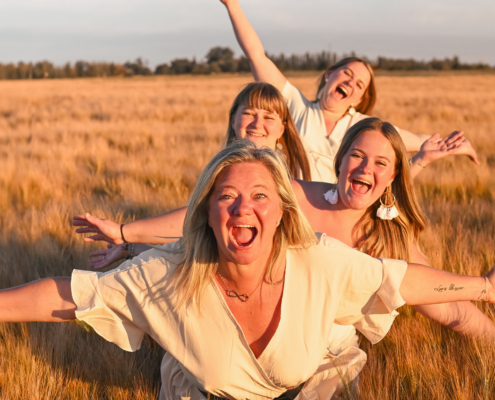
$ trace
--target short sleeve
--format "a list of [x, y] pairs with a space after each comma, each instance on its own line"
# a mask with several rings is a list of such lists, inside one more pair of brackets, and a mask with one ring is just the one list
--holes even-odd
[[399, 288], [407, 268], [407, 263], [401, 260], [381, 259], [374, 259], [369, 257], [372, 261], [354, 271], [350, 271], [349, 279], [346, 286], [353, 287], [344, 289], [335, 321], [337, 324], [346, 325], [352, 324], [373, 343], [380, 341], [388, 332], [395, 318], [399, 314], [395, 310], [406, 303], [400, 295]]
[[288, 81], [287, 81], [282, 92], [282, 94], [286, 101], [291, 115], [297, 126], [299, 120], [303, 119], [307, 111], [308, 107], [310, 107], [311, 103], [302, 93], [301, 91], [294, 86]]
[[126, 261], [116, 269], [105, 273], [79, 270], [74, 270], [72, 276], [71, 287], [73, 299], [77, 306], [76, 318], [87, 323], [102, 337], [127, 351], [135, 351], [139, 349], [145, 332], [152, 334], [148, 322], [158, 317], [158, 312], [162, 314], [168, 310], [162, 310], [167, 301], [159, 301], [161, 309], [157, 311], [156, 302], [156, 294], [160, 292], [165, 293], [170, 274], [171, 265], [165, 259], [162, 252], [156, 249], [152, 249], [131, 260]]

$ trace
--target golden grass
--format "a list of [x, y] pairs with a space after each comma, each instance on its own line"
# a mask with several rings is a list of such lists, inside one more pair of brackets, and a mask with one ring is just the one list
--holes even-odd
[[[157, 214], [184, 204], [202, 168], [219, 149], [226, 129], [227, 114], [233, 99], [243, 85], [251, 80], [250, 75], [238, 76], [32, 81], [0, 81], [0, 156], [2, 168], [0, 179], [0, 286], [4, 288], [48, 276], [69, 275], [73, 268], [85, 269], [91, 246], [86, 245], [74, 234], [70, 224], [71, 215], [85, 211], [119, 220], [128, 220]], [[375, 115], [413, 132], [446, 134], [461, 127], [480, 153], [481, 166], [477, 167], [466, 159], [450, 158], [427, 168], [417, 180], [417, 188], [431, 223], [422, 238], [423, 248], [435, 266], [447, 270], [477, 275], [486, 272], [495, 261], [495, 173], [495, 142], [491, 137], [495, 118], [495, 81], [493, 76], [377, 77], [379, 97]], [[155, 399], [159, 386], [159, 367], [162, 351], [149, 339], [136, 354], [126, 353], [75, 323], [57, 324], [0, 324], [0, 399]], [[370, 359], [361, 376], [361, 399], [490, 399], [495, 397], [495, 351], [492, 347], [465, 340], [404, 307], [388, 336], [376, 346], [361, 342]], [[309, 96], [315, 91], [316, 76], [293, 77], [291, 81]], [[492, 306], [478, 305], [492, 317]]]

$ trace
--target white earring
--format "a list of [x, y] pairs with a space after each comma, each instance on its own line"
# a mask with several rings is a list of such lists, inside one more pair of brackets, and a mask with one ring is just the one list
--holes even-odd
[[323, 194], [326, 201], [333, 205], [337, 204], [338, 200], [338, 194], [337, 185], [335, 185], [335, 187]]
[[352, 116], [351, 117], [355, 115], [356, 114], [356, 110], [353, 105], [352, 103], [348, 110], [348, 114]]
[[[399, 212], [395, 206], [396, 196], [391, 193], [391, 189], [389, 192], [389, 187], [387, 187], [385, 191], [380, 198], [380, 206], [377, 210], [376, 216], [381, 219], [384, 220], [391, 220], [399, 216]], [[383, 195], [387, 196], [387, 194], [392, 194], [393, 198], [392, 202], [389, 204], [385, 204], [382, 200]]]

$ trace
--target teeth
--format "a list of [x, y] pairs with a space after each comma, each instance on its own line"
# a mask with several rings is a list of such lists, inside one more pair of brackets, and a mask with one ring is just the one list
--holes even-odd
[[260, 134], [253, 133], [251, 132], [247, 132], [248, 134], [253, 136], [260, 137], [264, 137], [264, 135]]
[[250, 225], [234, 225], [234, 227], [239, 228], [255, 228], [254, 226]]
[[339, 87], [347, 96], [348, 94], [348, 93], [346, 89], [344, 87], [340, 86]]
[[371, 186], [371, 183], [367, 181], [358, 179], [354, 179], [355, 181]]

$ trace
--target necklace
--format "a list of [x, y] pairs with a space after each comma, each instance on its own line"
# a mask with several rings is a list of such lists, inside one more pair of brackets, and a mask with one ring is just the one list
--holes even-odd
[[219, 273], [218, 268], [216, 272], [217, 273], [224, 285], [226, 289], [228, 297], [234, 298], [236, 297], [242, 302], [247, 302], [252, 295], [258, 288], [263, 280], [263, 275], [262, 275], [260, 280], [257, 285], [254, 289], [249, 295], [247, 294], [240, 294], [235, 290], [231, 290], [228, 285], [224, 277]]

